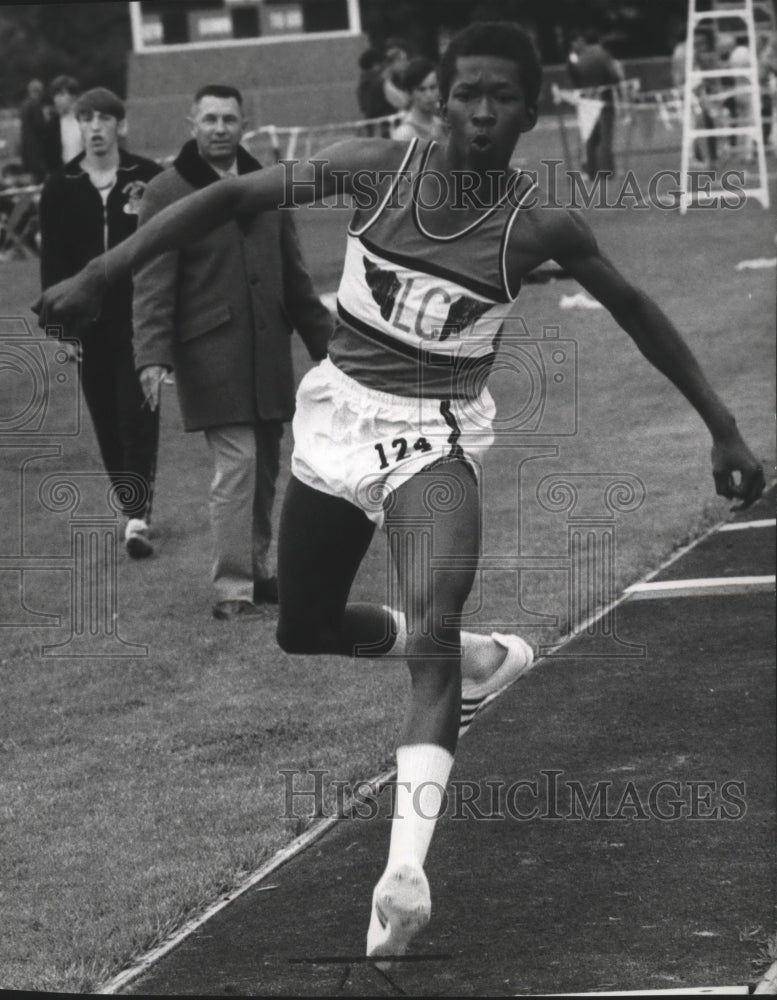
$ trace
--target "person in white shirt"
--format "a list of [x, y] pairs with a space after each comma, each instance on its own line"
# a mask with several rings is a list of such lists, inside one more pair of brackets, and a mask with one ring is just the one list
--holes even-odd
[[49, 172], [53, 172], [71, 161], [85, 149], [80, 127], [73, 109], [80, 90], [78, 82], [71, 76], [58, 76], [50, 84], [50, 90], [56, 114], [50, 120], [47, 141], [47, 164]]
[[409, 105], [391, 135], [391, 139], [409, 141], [414, 138], [439, 140], [443, 137], [442, 122], [437, 113], [440, 99], [435, 63], [425, 58], [419, 57], [411, 60], [404, 74], [403, 81], [404, 87], [409, 95]]

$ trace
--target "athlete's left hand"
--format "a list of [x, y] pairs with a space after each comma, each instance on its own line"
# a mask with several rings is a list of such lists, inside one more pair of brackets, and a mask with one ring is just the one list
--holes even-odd
[[717, 494], [726, 498], [742, 500], [740, 504], [734, 506], [731, 510], [741, 510], [747, 508], [760, 497], [765, 487], [765, 481], [762, 467], [752, 454], [736, 428], [725, 440], [715, 440], [711, 454], [713, 469], [713, 475]]

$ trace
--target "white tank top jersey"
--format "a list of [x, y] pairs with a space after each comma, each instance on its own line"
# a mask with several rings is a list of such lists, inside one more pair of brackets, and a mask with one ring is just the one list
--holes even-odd
[[437, 236], [425, 230], [419, 212], [419, 184], [424, 177], [422, 207], [442, 196], [441, 178], [426, 171], [434, 142], [422, 143], [415, 138], [382, 201], [369, 219], [358, 209], [349, 228], [344, 268], [337, 301], [338, 317], [329, 349], [330, 358], [339, 369], [363, 385], [393, 394], [429, 398], [474, 398], [482, 389], [493, 363], [504, 323], [520, 288], [509, 286], [505, 257], [510, 233], [527, 198], [536, 185], [528, 175], [516, 171], [502, 199], [452, 236]]

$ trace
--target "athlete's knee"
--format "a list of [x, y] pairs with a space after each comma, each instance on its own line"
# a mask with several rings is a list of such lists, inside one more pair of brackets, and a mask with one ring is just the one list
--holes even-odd
[[312, 623], [289, 623], [280, 618], [276, 631], [276, 640], [281, 649], [286, 653], [304, 655], [312, 655], [328, 652], [331, 647], [331, 641], [326, 631]]
[[292, 654], [303, 654], [309, 651], [308, 649], [309, 643], [307, 635], [297, 628], [291, 628], [282, 621], [279, 621], [276, 631], [276, 640], [279, 646], [284, 652]]

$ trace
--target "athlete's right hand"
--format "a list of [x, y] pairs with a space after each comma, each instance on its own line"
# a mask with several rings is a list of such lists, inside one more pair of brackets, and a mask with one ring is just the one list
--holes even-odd
[[46, 289], [32, 307], [32, 311], [38, 316], [38, 325], [47, 332], [52, 328], [64, 327], [70, 334], [91, 324], [99, 317], [102, 308], [103, 298], [107, 287], [103, 268], [92, 263], [84, 268], [76, 275]]

